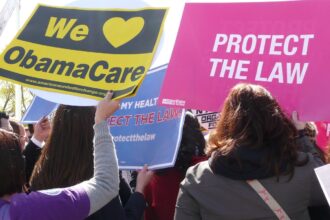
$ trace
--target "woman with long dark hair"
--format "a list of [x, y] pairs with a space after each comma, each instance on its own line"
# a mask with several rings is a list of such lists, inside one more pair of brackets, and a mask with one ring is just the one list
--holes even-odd
[[[88, 179], [93, 176], [93, 138], [94, 134], [93, 129], [95, 107], [84, 107], [78, 106], [60, 105], [56, 111], [54, 116], [52, 130], [39, 158], [36, 164], [30, 180], [31, 189], [38, 190], [70, 186]], [[125, 201], [126, 205], [124, 209], [118, 196], [97, 212], [87, 219], [114, 219], [118, 220], [129, 219], [141, 219], [146, 203], [143, 194], [144, 187], [151, 178], [146, 176], [147, 170], [145, 168], [141, 175], [137, 184], [137, 191], [131, 195], [130, 189], [123, 179], [120, 177], [120, 192], [123, 191], [126, 195], [120, 198]]]
[[309, 219], [307, 206], [327, 204], [313, 169], [322, 165], [322, 161], [308, 153], [300, 152], [296, 143], [297, 131], [290, 119], [286, 116], [276, 101], [266, 89], [260, 86], [248, 84], [239, 84], [232, 88], [224, 103], [219, 121], [215, 131], [210, 137], [207, 152], [210, 157], [209, 161], [201, 163], [189, 169], [184, 180], [181, 185], [176, 206], [175, 219], [183, 220], [188, 219], [228, 219], [232, 220], [239, 219], [295, 219], [300, 220]]
[[75, 184], [90, 178], [93, 174], [93, 139], [94, 133], [93, 128], [95, 109], [95, 107], [80, 107], [76, 106], [60, 105], [56, 111], [53, 120], [52, 129], [48, 139], [36, 164], [30, 180], [32, 188], [40, 190], [49, 188], [64, 187]]
[[61, 219], [84, 219], [98, 210], [111, 200], [117, 196], [119, 188], [118, 167], [114, 145], [105, 120], [113, 114], [119, 107], [119, 101], [113, 101], [111, 98], [113, 93], [109, 92], [103, 100], [99, 102], [95, 115], [94, 133], [95, 131], [94, 157], [95, 163], [93, 176], [85, 182], [79, 182], [75, 185], [64, 188], [23, 193], [23, 187], [25, 180], [24, 158], [21, 152], [18, 137], [10, 132], [0, 129], [0, 219]]

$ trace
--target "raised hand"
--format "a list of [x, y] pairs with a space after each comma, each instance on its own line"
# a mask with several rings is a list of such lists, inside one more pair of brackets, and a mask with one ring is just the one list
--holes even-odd
[[120, 101], [118, 100], [112, 100], [113, 92], [109, 91], [106, 95], [105, 98], [98, 103], [95, 115], [95, 124], [97, 124], [111, 116], [120, 106]]
[[305, 128], [306, 124], [306, 122], [299, 121], [298, 116], [298, 115], [297, 111], [293, 111], [292, 114], [292, 121], [295, 126], [297, 130], [303, 130]]
[[135, 191], [143, 194], [145, 188], [151, 180], [155, 172], [148, 170], [147, 164], [146, 166], [145, 164], [142, 170], [138, 172], [136, 188]]
[[44, 116], [35, 124], [34, 129], [34, 135], [33, 133], [34, 138], [41, 142], [45, 141], [48, 137], [50, 133], [51, 129], [51, 125], [49, 119], [45, 116]]

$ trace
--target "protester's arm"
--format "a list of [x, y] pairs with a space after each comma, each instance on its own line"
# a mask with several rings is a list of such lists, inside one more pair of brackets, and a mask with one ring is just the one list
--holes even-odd
[[129, 220], [138, 220], [142, 219], [144, 211], [146, 207], [146, 202], [143, 194], [142, 194], [138, 192], [134, 192], [130, 197], [125, 206], [124, 207], [125, 214], [126, 218], [124, 219]]
[[145, 187], [148, 185], [152, 178], [154, 173], [148, 169], [147, 165], [145, 165], [141, 171], [139, 171], [137, 178], [137, 183], [135, 192], [132, 194], [124, 207], [125, 211], [126, 219], [129, 220], [139, 220], [142, 218], [144, 211], [146, 207], [146, 201], [143, 194]]
[[[97, 212], [92, 215], [86, 219], [102, 219], [108, 217], [106, 216], [111, 216], [111, 219], [139, 220], [143, 219], [143, 214], [146, 207], [146, 202], [144, 196], [141, 192], [136, 192], [132, 193], [129, 187], [124, 178], [120, 175], [120, 190], [126, 191], [125, 196], [127, 196], [125, 205], [119, 200], [123, 197], [116, 197], [109, 203]], [[149, 182], [153, 172], [147, 170], [146, 166], [139, 174], [138, 189], [143, 190], [145, 185]]]
[[104, 100], [100, 101], [96, 109], [94, 131], [95, 131], [94, 142], [94, 176], [89, 180], [71, 187], [32, 192], [28, 195], [24, 193], [16, 194], [12, 196], [10, 206], [11, 204], [10, 213], [11, 219], [83, 219], [95, 212], [117, 196], [119, 189], [118, 166], [114, 145], [105, 120], [119, 108], [119, 101], [111, 101], [112, 93], [108, 93]]
[[40, 147], [42, 147], [43, 142], [47, 139], [50, 133], [51, 129], [51, 125], [49, 119], [45, 116], [44, 116], [35, 124], [34, 129], [34, 133], [31, 139], [34, 143]]
[[119, 101], [112, 101], [111, 98], [113, 93], [109, 92], [106, 96], [104, 100], [100, 101], [97, 107], [95, 115], [95, 121], [94, 130], [95, 134], [94, 139], [94, 176], [91, 180], [86, 181], [81, 184], [87, 193], [90, 201], [90, 208], [89, 215], [95, 212], [101, 208], [110, 201], [118, 195], [119, 187], [118, 164], [113, 141], [108, 128], [106, 120], [109, 117], [119, 108]]
[[40, 155], [43, 142], [47, 139], [50, 133], [51, 127], [50, 123], [47, 117], [43, 117], [37, 122], [35, 126], [34, 133], [31, 139], [24, 149], [23, 154], [25, 156], [26, 164], [26, 170], [25, 168], [26, 176], [26, 181], [28, 182], [33, 171], [35, 164], [39, 158]]
[[154, 174], [154, 172], [150, 170], [148, 170], [148, 166], [146, 165], [144, 165], [143, 169], [138, 172], [136, 185], [135, 192], [139, 192], [139, 193], [143, 194], [145, 187], [148, 185], [152, 178]]

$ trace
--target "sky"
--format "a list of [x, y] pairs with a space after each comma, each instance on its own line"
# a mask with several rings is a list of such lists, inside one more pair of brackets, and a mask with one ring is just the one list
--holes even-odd
[[[70, 2], [72, 1], [70, 0], [20, 0], [20, 9], [18, 12], [17, 8], [13, 13], [5, 28], [5, 29], [0, 37], [0, 52], [2, 52], [5, 47], [13, 38], [16, 34], [19, 28], [23, 25], [25, 21], [30, 15], [37, 4], [40, 3], [52, 5], [65, 5]], [[0, 12], [3, 7], [5, 3], [8, 0], [0, 0]], [[11, 0], [9, 1], [13, 1], [15, 0]]]
[[[143, 2], [142, 4], [145, 4], [145, 2], [155, 4], [159, 4], [163, 6], [164, 2], [171, 4], [176, 4], [186, 2], [251, 2], [274, 1], [284, 1], [282, 0], [20, 0], [20, 10], [15, 10], [11, 18], [7, 24], [5, 29], [3, 33], [0, 37], [0, 53], [4, 49], [7, 44], [11, 41], [19, 29], [30, 15], [38, 3], [49, 5], [60, 6], [64, 6], [72, 4], [77, 6], [77, 3], [71, 3], [74, 2], [80, 2], [85, 5], [89, 7], [102, 7], [102, 5], [117, 5], [121, 6], [126, 3], [128, 8], [132, 5], [138, 5], [138, 3]], [[4, 5], [7, 0], [0, 0], [0, 12]], [[14, 0], [8, 0], [11, 1], [16, 1]]]

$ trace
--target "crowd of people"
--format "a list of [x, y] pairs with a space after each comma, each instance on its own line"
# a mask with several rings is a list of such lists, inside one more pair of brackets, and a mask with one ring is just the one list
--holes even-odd
[[330, 219], [330, 210], [314, 171], [314, 169], [327, 163], [329, 153], [320, 149], [315, 140], [317, 135], [316, 127], [312, 122], [299, 122], [297, 112], [289, 115], [283, 111], [278, 103], [264, 87], [250, 84], [237, 84], [229, 93], [223, 105], [217, 127], [205, 138], [197, 118], [190, 112], [186, 111], [181, 141], [174, 167], [150, 171], [146, 165], [134, 175], [127, 178], [128, 174], [136, 172], [119, 171], [114, 142], [106, 120], [120, 107], [120, 101], [112, 100], [112, 92], [108, 92], [105, 98], [95, 107], [83, 107], [60, 105], [51, 121], [46, 117], [41, 118], [27, 133], [22, 124], [9, 118], [5, 113], [0, 113], [0, 220], [15, 219], [56, 219], [173, 220], [222, 219], [226, 220], [251, 219], [294, 219], [299, 220], [320, 219]]

